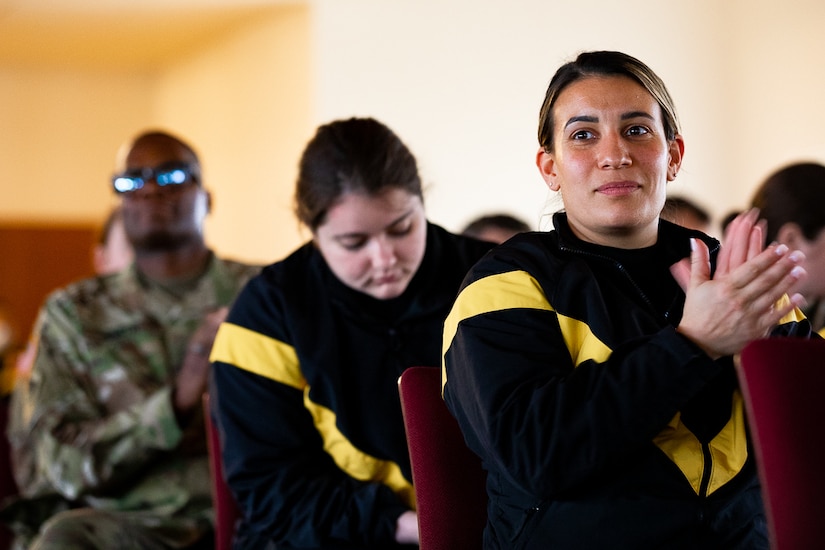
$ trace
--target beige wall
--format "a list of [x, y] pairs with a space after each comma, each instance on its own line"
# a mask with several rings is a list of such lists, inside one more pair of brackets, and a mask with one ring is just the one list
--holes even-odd
[[277, 9], [272, 16], [236, 30], [218, 43], [177, 64], [159, 77], [155, 95], [155, 118], [192, 139], [202, 156], [205, 182], [213, 195], [213, 211], [207, 225], [207, 238], [216, 250], [233, 257], [267, 263], [283, 256], [300, 243], [301, 237], [292, 210], [292, 193], [300, 150], [313, 131], [309, 10], [304, 6]]
[[738, 14], [746, 14], [746, 24], [732, 25], [728, 27], [730, 50], [725, 68], [731, 73], [730, 83], [735, 85], [723, 89], [725, 104], [730, 106], [715, 128], [720, 135], [717, 140], [721, 149], [723, 138], [730, 144], [730, 162], [734, 170], [729, 181], [721, 184], [752, 190], [757, 183], [782, 164], [802, 160], [825, 161], [825, 66], [822, 62], [822, 53], [825, 49], [825, 3], [818, 0], [786, 0], [781, 2], [758, 0], [753, 3], [743, 0], [736, 0], [737, 12], [731, 13], [730, 22]]
[[0, 211], [2, 221], [32, 220], [38, 221], [75, 222], [102, 219], [111, 195], [106, 184], [110, 175], [114, 153], [119, 143], [150, 117], [152, 76], [147, 74], [89, 70], [71, 70], [53, 67], [0, 67]]
[[427, 207], [432, 220], [456, 231], [475, 213], [507, 209], [540, 226], [550, 198], [534, 167], [536, 117], [546, 84], [557, 66], [582, 49], [622, 49], [648, 62], [666, 80], [679, 108], [687, 147], [684, 168], [671, 190], [695, 197], [719, 217], [730, 209], [744, 207], [754, 187], [773, 167], [802, 157], [825, 161], [825, 109], [820, 108], [825, 72], [816, 55], [825, 49], [825, 6], [814, 0], [694, 0], [687, 2], [644, 0], [565, 2], [554, 0], [515, 0], [506, 3], [471, 0], [307, 0], [300, 4], [275, 6], [155, 71], [123, 71], [0, 65], [0, 219], [98, 220], [112, 201], [106, 183], [118, 144], [146, 125], [162, 125], [189, 138], [202, 153], [207, 186], [214, 191], [214, 210], [207, 227], [207, 239], [223, 254], [256, 261], [271, 261], [284, 255], [302, 239], [289, 208], [299, 152], [317, 124], [341, 116], [373, 115], [391, 125], [416, 153], [428, 188]]
[[214, 209], [207, 223], [207, 240], [221, 254], [251, 261], [270, 262], [291, 250], [301, 239], [291, 211], [291, 190], [301, 146], [312, 130], [311, 105], [312, 101], [309, 10], [307, 6], [274, 7], [253, 20], [215, 37], [196, 52], [171, 60], [154, 71], [114, 71], [110, 69], [39, 67], [0, 67], [0, 180], [2, 184], [0, 219], [5, 221], [98, 222], [114, 202], [108, 183], [118, 146], [135, 133], [147, 127], [162, 127], [189, 139], [203, 157], [205, 183], [213, 193]]
[[353, 113], [373, 113], [387, 121], [415, 150], [429, 183], [428, 208], [431, 218], [454, 230], [475, 213], [503, 208], [517, 213], [533, 224], [541, 224], [543, 213], [556, 206], [534, 168], [537, 114], [547, 83], [558, 65], [585, 49], [621, 49], [650, 64], [667, 83], [681, 116], [686, 147], [683, 171], [670, 190], [695, 198], [719, 218], [733, 208], [744, 208], [754, 187], [772, 168], [805, 155], [825, 162], [825, 109], [821, 109], [825, 72], [818, 53], [825, 50], [825, 4], [812, 0], [692, 0], [688, 2], [641, 0], [574, 2], [555, 0], [516, 0], [506, 3], [471, 0], [317, 0], [316, 26], [319, 119], [326, 119]]

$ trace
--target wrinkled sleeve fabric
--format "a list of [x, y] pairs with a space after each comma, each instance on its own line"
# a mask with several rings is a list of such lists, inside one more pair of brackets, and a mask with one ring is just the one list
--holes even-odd
[[[83, 331], [73, 303], [58, 291], [47, 300], [40, 314], [36, 355], [31, 378], [21, 391], [9, 432], [12, 442], [16, 480], [21, 491], [28, 498], [56, 492], [69, 500], [76, 500], [85, 495], [106, 495], [131, 482], [154, 456], [176, 448], [183, 435], [175, 420], [169, 385], [155, 390], [121, 410], [111, 410], [100, 401], [113, 397], [98, 395], [99, 389], [93, 381], [100, 364], [92, 349], [95, 345]], [[117, 377], [125, 373], [113, 368], [107, 376]]]
[[340, 469], [326, 451], [312, 414], [307, 407], [308, 390], [295, 349], [290, 342], [289, 332], [281, 305], [259, 278], [252, 281], [239, 296], [226, 323], [220, 328], [212, 354], [213, 368], [210, 392], [215, 420], [220, 429], [224, 467], [228, 482], [244, 514], [248, 540], [270, 541], [290, 547], [315, 548], [334, 546], [344, 548], [382, 547], [393, 544], [396, 520], [408, 507], [384, 484], [355, 479]]

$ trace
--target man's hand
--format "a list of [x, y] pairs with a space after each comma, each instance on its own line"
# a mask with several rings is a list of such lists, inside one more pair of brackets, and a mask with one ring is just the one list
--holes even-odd
[[196, 407], [200, 407], [203, 394], [207, 388], [209, 373], [209, 355], [219, 326], [226, 318], [228, 311], [228, 307], [223, 307], [207, 314], [201, 324], [190, 339], [182, 367], [176, 378], [174, 393], [174, 406], [179, 420], [185, 419]]

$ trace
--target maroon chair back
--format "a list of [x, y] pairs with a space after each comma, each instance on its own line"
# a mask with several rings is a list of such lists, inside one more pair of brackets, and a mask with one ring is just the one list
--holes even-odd
[[784, 550], [825, 547], [825, 500], [825, 468], [822, 461], [825, 456], [825, 431], [822, 424], [825, 419], [825, 340], [777, 338], [754, 341], [742, 350], [739, 377], [751, 427], [767, 516], [772, 549]]
[[441, 380], [440, 369], [433, 367], [411, 367], [403, 372], [399, 380], [399, 391], [409, 450], [416, 497], [421, 550], [477, 550], [482, 548], [482, 536], [487, 517], [486, 473], [482, 467], [480, 458], [467, 447], [458, 425], [441, 398]]
[[204, 394], [203, 398], [204, 420], [206, 429], [210, 468], [212, 497], [215, 516], [215, 550], [231, 550], [236, 521], [240, 516], [240, 512], [233, 495], [224, 479], [220, 443], [218, 431], [212, 421], [208, 394]]

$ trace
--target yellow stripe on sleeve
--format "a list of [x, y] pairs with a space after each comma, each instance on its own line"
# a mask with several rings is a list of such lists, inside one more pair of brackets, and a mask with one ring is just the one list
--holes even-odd
[[350, 477], [363, 481], [379, 482], [387, 486], [405, 502], [410, 508], [415, 509], [415, 497], [412, 484], [404, 477], [398, 464], [394, 462], [376, 458], [356, 448], [344, 434], [338, 429], [335, 412], [312, 401], [309, 396], [309, 388], [305, 388], [304, 393], [304, 405], [311, 414], [315, 425], [322, 437], [324, 444], [324, 450], [330, 455], [341, 470], [347, 473]]
[[302, 391], [304, 395], [304, 406], [312, 416], [315, 426], [323, 440], [325, 450], [342, 470], [355, 479], [381, 482], [392, 490], [411, 507], [415, 506], [414, 490], [410, 482], [405, 479], [398, 464], [373, 457], [356, 448], [338, 428], [335, 412], [310, 400], [309, 395], [310, 389], [302, 375], [298, 359], [293, 347], [277, 340], [231, 323], [223, 323], [219, 328], [210, 356], [210, 361], [220, 361], [293, 387]]
[[225, 322], [219, 328], [210, 356], [210, 362], [220, 361], [300, 390], [304, 388], [306, 382], [301, 372], [297, 355], [293, 347], [278, 340], [234, 324]]
[[480, 314], [507, 309], [538, 309], [552, 311], [552, 307], [547, 300], [537, 280], [527, 272], [519, 270], [490, 276], [477, 280], [462, 290], [454, 304], [452, 309], [445, 321], [443, 340], [442, 356], [448, 349], [457, 330], [458, 325], [462, 320], [470, 318]]
[[[486, 277], [473, 282], [461, 292], [445, 322], [442, 352], [442, 392], [446, 382], [446, 371], [443, 358], [452, 342], [460, 322], [464, 320], [480, 314], [508, 309], [530, 309], [554, 311], [537, 280], [527, 272], [519, 270]], [[576, 319], [558, 314], [557, 318], [567, 347], [576, 366], [589, 359], [601, 362], [606, 361], [611, 353], [610, 348], [597, 338], [586, 323]]]

